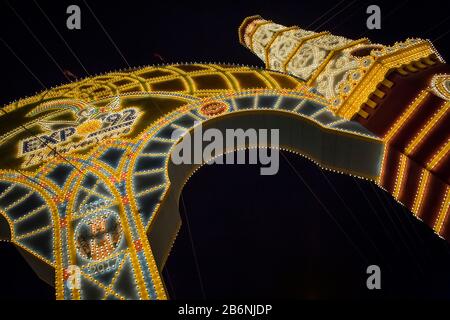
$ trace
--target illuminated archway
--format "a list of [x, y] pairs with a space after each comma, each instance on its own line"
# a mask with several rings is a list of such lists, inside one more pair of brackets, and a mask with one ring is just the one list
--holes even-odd
[[[178, 197], [186, 180], [200, 165], [174, 165], [170, 160], [172, 150], [179, 140], [172, 140], [172, 132], [178, 129], [189, 133], [198, 122], [205, 128], [228, 129], [280, 129], [280, 147], [303, 155], [325, 169], [333, 170], [378, 182], [382, 175], [385, 143], [359, 123], [336, 116], [331, 110], [329, 101], [309, 88], [295, 77], [277, 72], [236, 66], [192, 64], [145, 68], [128, 72], [106, 74], [59, 87], [9, 105], [0, 120], [5, 125], [0, 137], [0, 152], [6, 156], [0, 159], [0, 180], [27, 182], [31, 192], [42, 194], [46, 205], [51, 208], [53, 241], [39, 243], [38, 248], [22, 243], [24, 249], [35, 255], [50, 248], [52, 256], [42, 261], [55, 270], [56, 298], [61, 299], [166, 299], [166, 295], [160, 274], [181, 223], [178, 212]], [[8, 207], [1, 207], [13, 234], [12, 242], [17, 241], [17, 221]], [[69, 286], [75, 265], [79, 269], [80, 287]], [[37, 225], [30, 238], [43, 231]], [[13, 115], [16, 123], [9, 123]]]

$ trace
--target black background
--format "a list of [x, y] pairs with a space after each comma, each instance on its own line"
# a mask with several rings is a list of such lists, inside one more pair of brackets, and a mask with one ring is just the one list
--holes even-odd
[[[450, 298], [450, 249], [448, 244], [437, 236], [385, 193], [368, 182], [335, 173], [323, 172], [307, 160], [288, 152], [280, 156], [280, 170], [278, 175], [271, 177], [260, 176], [258, 166], [206, 166], [191, 178], [183, 193], [184, 205], [180, 208], [184, 223], [163, 274], [171, 298], [180, 299], [255, 298], [353, 299], [378, 298]], [[257, 14], [287, 26], [294, 25], [318, 31], [326, 30], [350, 38], [368, 37], [375, 43], [389, 44], [410, 37], [430, 38], [444, 58], [449, 58], [450, 17], [448, 1], [419, 2], [400, 1], [215, 1], [196, 3], [192, 1], [88, 1], [89, 5], [115, 44], [110, 41], [83, 1], [38, 1], [39, 5], [72, 49], [81, 63], [71, 53], [33, 1], [18, 1], [0, 2], [1, 105], [68, 81], [62, 71], [68, 70], [79, 78], [136, 66], [183, 62], [224, 62], [263, 66], [261, 62], [237, 42], [237, 27], [246, 16]], [[10, 244], [0, 243], [0, 298], [54, 299], [53, 289], [38, 279], [19, 254]], [[382, 269], [382, 291], [366, 290], [366, 267], [377, 263]], [[77, 3], [82, 9], [82, 30], [70, 31], [66, 28], [66, 7]], [[369, 31], [366, 27], [366, 7], [377, 3], [382, 9], [382, 30]], [[11, 8], [12, 6], [37, 38], [32, 35]], [[320, 201], [313, 196], [310, 189], [318, 196]]]

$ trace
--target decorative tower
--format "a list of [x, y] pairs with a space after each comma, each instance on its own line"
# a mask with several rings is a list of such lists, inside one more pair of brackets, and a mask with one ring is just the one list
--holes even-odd
[[448, 221], [450, 198], [450, 112], [450, 68], [428, 40], [408, 39], [390, 46], [370, 43], [369, 39], [352, 40], [325, 32], [312, 32], [295, 27], [285, 27], [257, 16], [252, 16], [245, 19], [239, 29], [240, 42], [265, 62], [266, 68], [290, 74], [296, 77], [329, 101], [329, 109], [337, 116], [360, 123], [384, 142], [385, 149], [382, 173], [377, 183], [385, 189], [443, 237], [450, 240], [450, 227]]

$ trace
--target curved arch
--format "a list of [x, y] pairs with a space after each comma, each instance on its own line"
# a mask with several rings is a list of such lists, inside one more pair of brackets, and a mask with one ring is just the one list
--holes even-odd
[[[226, 129], [267, 129], [276, 128], [280, 129], [280, 147], [302, 154], [313, 161], [321, 167], [361, 177], [375, 181], [379, 176], [384, 149], [383, 143], [378, 139], [361, 133], [345, 131], [323, 123], [319, 119], [303, 114], [298, 114], [282, 109], [267, 108], [263, 110], [236, 110], [214, 118], [203, 120], [203, 129], [215, 128], [224, 133]], [[160, 201], [149, 221], [147, 233], [159, 269], [161, 269], [181, 222], [178, 212], [178, 199], [182, 187], [190, 174], [198, 168], [201, 164], [192, 164], [174, 165], [169, 159], [174, 146], [177, 142], [169, 142], [172, 146], [165, 160], [167, 185]], [[136, 152], [128, 172], [136, 169], [138, 156], [144, 153], [148, 146], [142, 145]], [[137, 194], [136, 190], [129, 188], [129, 194]], [[252, 93], [259, 96], [260, 100], [263, 93]], [[158, 138], [158, 132], [152, 136]], [[194, 128], [188, 128], [190, 132]], [[192, 109], [198, 108], [201, 104]]]
[[[2, 202], [2, 209], [0, 213], [8, 221], [11, 232], [11, 242], [18, 248], [21, 253], [41, 279], [50, 284], [54, 284], [57, 288], [63, 285], [63, 278], [62, 271], [59, 267], [61, 260], [60, 221], [57, 208], [52, 198], [53, 194], [46, 190], [30, 177], [9, 172], [0, 172], [0, 180], [7, 184], [7, 188], [2, 191], [2, 196], [12, 191], [17, 186], [26, 191], [23, 194], [17, 193], [12, 203], [10, 199]], [[43, 203], [40, 207], [36, 206], [27, 206], [27, 210], [20, 210], [14, 213], [13, 210], [34, 196], [42, 199]], [[23, 224], [29, 220], [34, 218], [39, 215], [41, 220], [45, 222], [43, 227], [37, 229], [28, 227], [24, 229]], [[47, 243], [37, 240], [30, 242], [36, 235], [39, 236], [43, 231], [51, 234], [51, 243]], [[36, 202], [33, 197], [30, 202]], [[52, 256], [46, 256], [45, 253]], [[57, 293], [56, 297], [60, 298]]]
[[[132, 90], [136, 92], [153, 92], [162, 90], [150, 90], [152, 83], [157, 83], [182, 78], [181, 72], [173, 69], [169, 71], [168, 67], [181, 67], [186, 68], [192, 66], [196, 66], [200, 68], [199, 70], [189, 70], [182, 76], [191, 78], [194, 76], [222, 74], [226, 77], [231, 84], [225, 88], [212, 86], [211, 88], [204, 90], [194, 90], [193, 95], [209, 96], [230, 91], [238, 91], [242, 89], [239, 83], [243, 79], [238, 79], [233, 73], [249, 73], [254, 75], [258, 74], [267, 81], [272, 83], [269, 85], [264, 85], [258, 80], [256, 75], [244, 89], [283, 89], [290, 90], [297, 89], [301, 90], [303, 83], [293, 76], [276, 71], [260, 68], [240, 65], [220, 64], [209, 63], [211, 64], [174, 64], [150, 66], [138, 68], [133, 68], [126, 71], [105, 73], [88, 78], [82, 79], [77, 82], [64, 84], [44, 91], [38, 94], [8, 104], [4, 106], [4, 111], [11, 112], [17, 110], [31, 104], [48, 101], [55, 98], [78, 99], [83, 99], [88, 102], [119, 94], [118, 87], [110, 83], [121, 78], [128, 78], [135, 81], [133, 85], [140, 85], [139, 90]], [[95, 92], [91, 94], [91, 90], [95, 90], [101, 86], [106, 89], [105, 92]], [[166, 91], [181, 92], [175, 88], [165, 90]], [[88, 91], [83, 91], [83, 86], [89, 87]], [[143, 74], [152, 74], [146, 78], [142, 77]], [[125, 84], [122, 89], [128, 87]], [[276, 74], [276, 78], [271, 76]], [[273, 81], [268, 81], [269, 77]], [[108, 90], [108, 94], [104, 93]]]
[[[159, 275], [156, 268], [152, 266], [153, 258], [152, 252], [145, 237], [145, 232], [141, 226], [140, 217], [129, 208], [129, 199], [123, 192], [121, 186], [125, 182], [120, 175], [106, 165], [92, 158], [73, 156], [69, 156], [68, 160], [79, 165], [80, 170], [85, 173], [82, 177], [79, 172], [74, 172], [69, 176], [65, 185], [64, 194], [68, 200], [65, 212], [66, 228], [65, 242], [68, 257], [62, 267], [65, 271], [69, 266], [80, 266], [82, 280], [81, 288], [72, 290], [65, 287], [59, 294], [67, 299], [93, 299], [89, 292], [94, 284], [98, 290], [103, 290], [105, 295], [113, 295], [120, 299], [165, 299], [165, 292]], [[115, 278], [125, 271], [121, 267], [124, 263], [118, 263], [111, 267], [109, 255], [103, 259], [90, 261], [80, 258], [76, 248], [75, 239], [75, 228], [78, 224], [83, 222], [83, 218], [93, 215], [98, 212], [106, 209], [114, 211], [119, 215], [126, 242], [120, 251], [124, 254], [120, 261], [130, 261], [131, 269], [127, 271], [130, 278], [135, 279], [135, 283], [139, 291], [135, 297], [122, 295], [114, 290], [113, 285], [105, 285], [95, 279], [88, 271], [96, 265], [106, 263], [111, 270], [116, 274]], [[81, 215], [76, 205], [77, 196], [83, 183], [92, 177], [104, 184], [110, 194], [112, 201], [93, 210], [89, 210]], [[142, 246], [142, 250], [138, 247], [137, 242]], [[90, 285], [83, 286], [87, 281]]]
[[[198, 121], [207, 129], [211, 127], [224, 131], [229, 128], [280, 129], [280, 147], [301, 153], [322, 166], [374, 180], [378, 175], [378, 161], [383, 151], [382, 142], [356, 123], [344, 120], [334, 116], [327, 109], [327, 102], [321, 97], [304, 89], [297, 88], [293, 91], [258, 89], [214, 95], [211, 91], [209, 97], [203, 99], [174, 92], [149, 92], [128, 93], [120, 96], [126, 97], [145, 96], [183, 100], [180, 104], [171, 106], [162, 117], [152, 116], [147, 127], [141, 126], [132, 137], [123, 136], [111, 141], [106, 140], [82, 153], [70, 153], [61, 158], [56, 157], [49, 159], [30, 175], [52, 189], [60, 220], [57, 225], [61, 230], [60, 261], [55, 265], [57, 273], [57, 299], [102, 298], [97, 295], [91, 295], [92, 288], [118, 298], [166, 299], [166, 295], [160, 274], [161, 268], [180, 225], [177, 196], [186, 177], [196, 168], [183, 165], [172, 169], [169, 162], [171, 151], [178, 141], [172, 139], [171, 133], [178, 128], [190, 132]], [[99, 261], [79, 261], [76, 250], [75, 227], [83, 223], [82, 216], [74, 213], [79, 209], [74, 203], [82, 190], [96, 196], [95, 184], [82, 185], [87, 175], [104, 184], [115, 205], [114, 209], [124, 225], [127, 240], [120, 263], [110, 268], [118, 278], [127, 264], [127, 272], [132, 275], [139, 292], [135, 295], [116, 291], [113, 284], [102, 283], [102, 274], [90, 274], [85, 271], [99, 262], [110, 261], [109, 256]], [[83, 282], [81, 291], [66, 290], [65, 281], [71, 265], [80, 266]], [[115, 165], [103, 160], [106, 153], [115, 148], [117, 152]], [[78, 168], [65, 171], [55, 180], [54, 171], [70, 165]], [[220, 108], [207, 111], [210, 104], [220, 104]], [[92, 103], [108, 102], [111, 97], [98, 100]], [[85, 197], [85, 205], [96, 202]], [[111, 204], [103, 209], [112, 209]]]

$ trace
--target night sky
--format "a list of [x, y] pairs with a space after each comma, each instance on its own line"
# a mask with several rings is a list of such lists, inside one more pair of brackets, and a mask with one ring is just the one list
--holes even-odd
[[[336, 299], [357, 298], [450, 298], [450, 246], [415, 218], [389, 195], [369, 182], [336, 173], [322, 171], [308, 160], [285, 151], [280, 158], [280, 172], [274, 176], [259, 176], [259, 166], [205, 166], [194, 175], [184, 188], [180, 210], [184, 223], [163, 274], [170, 297], [180, 299], [256, 298]], [[262, 62], [239, 44], [236, 30], [245, 17], [256, 14], [287, 26], [295, 25], [317, 31], [325, 30], [350, 38], [368, 37], [375, 43], [389, 44], [413, 36], [431, 39], [444, 59], [450, 59], [450, 20], [447, 1], [434, 1], [425, 9], [412, 1], [213, 1], [207, 3], [159, 1], [89, 1], [89, 6], [97, 17], [97, 21], [83, 1], [37, 1], [16, 1], [0, 2], [0, 43], [2, 79], [0, 105], [68, 81], [64, 74], [66, 70], [80, 78], [126, 68], [165, 63], [192, 62], [223, 62], [262, 66]], [[0, 243], [0, 298], [54, 299], [54, 290], [39, 279], [12, 245]], [[365, 10], [369, 4], [378, 4], [382, 10], [382, 30], [367, 31]], [[382, 272], [382, 291], [366, 290], [366, 267], [372, 264], [380, 265]], [[66, 28], [66, 7], [77, 3], [82, 9], [82, 30], [70, 31]], [[71, 49], [60, 38], [41, 10], [45, 13]], [[110, 41], [98, 21], [111, 37]]]

